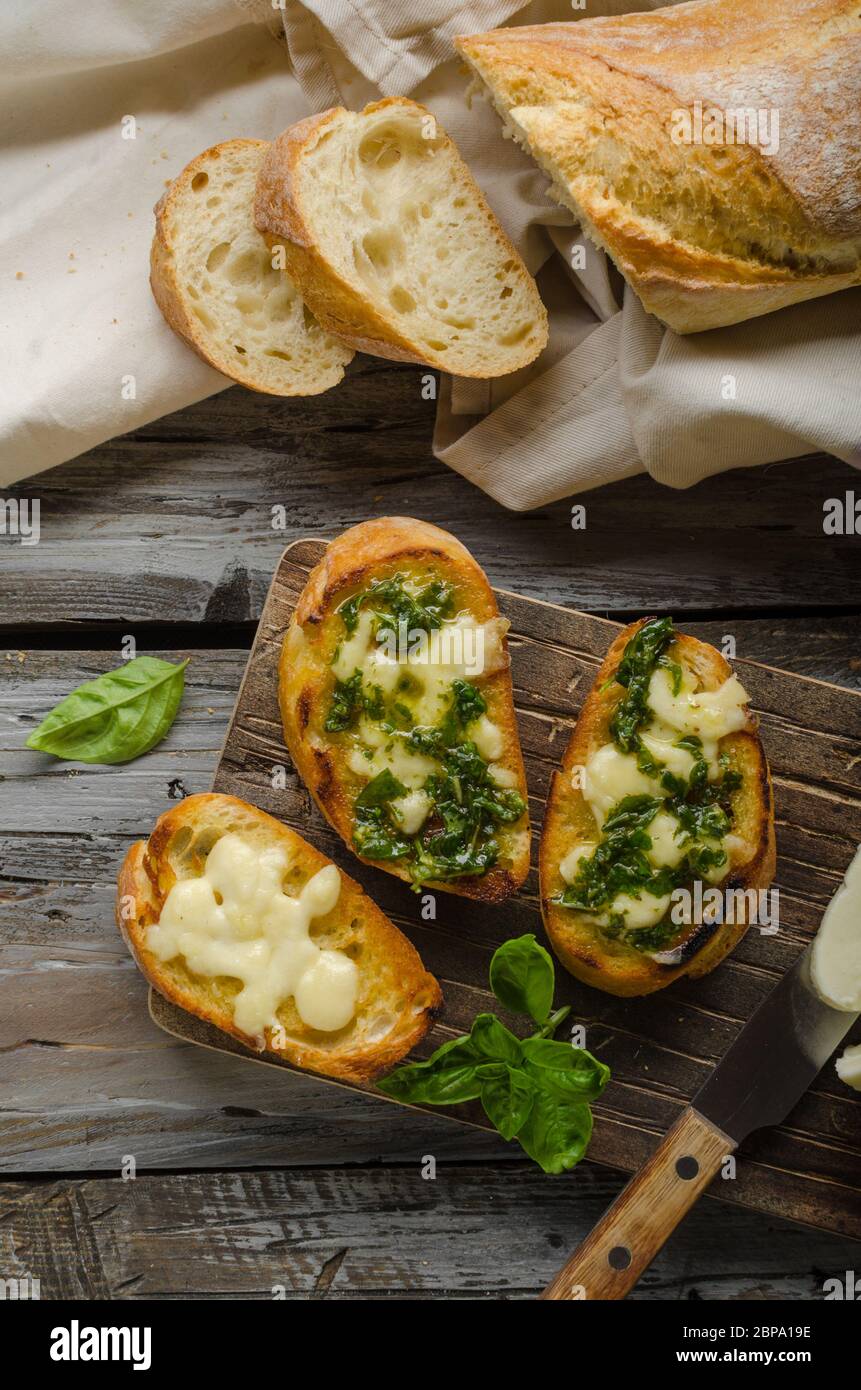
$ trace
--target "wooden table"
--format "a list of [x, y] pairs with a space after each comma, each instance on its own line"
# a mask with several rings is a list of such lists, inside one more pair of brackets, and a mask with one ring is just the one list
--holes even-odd
[[[508, 514], [431, 457], [432, 403], [421, 399], [420, 371], [366, 359], [337, 391], [311, 401], [280, 402], [237, 388], [103, 446], [8, 493], [41, 499], [41, 544], [0, 536], [0, 740], [0, 1278], [38, 1276], [43, 1297], [246, 1297], [529, 1298], [539, 1291], [622, 1185], [620, 1175], [587, 1162], [566, 1178], [547, 1179], [496, 1137], [174, 1042], [151, 1025], [145, 989], [112, 924], [113, 875], [126, 847], [177, 797], [207, 789], [271, 571], [284, 545], [303, 534], [330, 534], [372, 514], [406, 512], [451, 528], [474, 550], [496, 585], [622, 619], [649, 611], [671, 612], [701, 636], [735, 635], [738, 654], [857, 688], [861, 683], [861, 537], [823, 535], [823, 503], [860, 485], [852, 468], [822, 457], [723, 475], [686, 492], [672, 492], [642, 477], [585, 495], [587, 530], [571, 530], [568, 503], [523, 515]], [[858, 1266], [858, 1245], [705, 1200], [675, 1235], [633, 1295], [639, 1298], [820, 1298], [823, 1280]], [[128, 634], [141, 652], [191, 659], [181, 714], [165, 743], [140, 761], [116, 768], [70, 766], [21, 749], [29, 729], [72, 686], [118, 664]], [[436, 1179], [422, 1178], [423, 1158], [437, 1158]]]

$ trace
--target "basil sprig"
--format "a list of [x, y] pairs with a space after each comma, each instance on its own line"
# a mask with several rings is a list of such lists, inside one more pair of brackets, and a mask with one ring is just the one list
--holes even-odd
[[61, 758], [89, 764], [113, 764], [127, 762], [145, 753], [163, 739], [173, 723], [183, 695], [185, 662], [175, 665], [154, 657], [142, 656], [77, 687], [50, 712], [26, 740], [27, 747]]
[[531, 934], [505, 942], [494, 954], [490, 968], [490, 985], [499, 1001], [511, 1011], [527, 1015], [539, 1028], [528, 1038], [518, 1039], [493, 1013], [478, 1014], [468, 1034], [446, 1042], [426, 1061], [404, 1065], [377, 1084], [386, 1095], [408, 1104], [451, 1105], [479, 1099], [489, 1120], [506, 1140], [517, 1139], [523, 1149], [546, 1173], [557, 1174], [575, 1167], [585, 1153], [593, 1129], [590, 1103], [601, 1094], [610, 1076], [609, 1068], [588, 1052], [551, 1037], [570, 1011], [569, 1005], [552, 1012], [555, 977], [553, 961]]

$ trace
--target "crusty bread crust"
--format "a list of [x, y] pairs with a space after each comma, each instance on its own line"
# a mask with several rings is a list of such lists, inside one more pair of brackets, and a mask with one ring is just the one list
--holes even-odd
[[[300, 1068], [352, 1082], [363, 1082], [392, 1067], [423, 1038], [443, 1005], [439, 983], [424, 968], [415, 948], [353, 880], [341, 871], [341, 892], [336, 908], [316, 925], [322, 939], [354, 953], [360, 969], [360, 989], [355, 1020], [336, 1034], [323, 1034], [304, 1025], [290, 999], [278, 1008], [284, 1036], [276, 1039], [267, 1028], [264, 1048], [234, 1025], [231, 1001], [239, 982], [204, 978], [190, 973], [181, 957], [164, 963], [146, 949], [146, 928], [159, 919], [167, 895], [178, 878], [200, 873], [209, 850], [222, 833], [233, 831], [264, 846], [282, 846], [291, 855], [290, 879], [298, 891], [311, 876], [332, 862], [290, 828], [247, 803], [221, 794], [191, 795], [159, 818], [148, 841], [133, 843], [119, 872], [115, 920], [140, 970], [155, 989], [186, 1011], [211, 1023], [255, 1051], [270, 1051]], [[390, 1021], [388, 1029], [378, 1036], [381, 1020]]]
[[[305, 372], [292, 390], [273, 386], [262, 379], [252, 368], [252, 358], [243, 366], [243, 358], [228, 350], [220, 351], [210, 335], [206, 334], [192, 309], [178, 273], [174, 229], [180, 207], [195, 179], [200, 175], [208, 175], [214, 164], [232, 155], [258, 151], [261, 157], [269, 147], [266, 141], [234, 139], [209, 148], [193, 159], [171, 183], [155, 207], [155, 229], [150, 258], [150, 285], [157, 304], [170, 328], [207, 363], [232, 380], [260, 393], [287, 396], [291, 394], [312, 395], [328, 390], [340, 381], [351, 355], [344, 347], [342, 364], [336, 367], [320, 364], [319, 380], [312, 380]], [[253, 211], [249, 207], [249, 224]]]
[[[462, 603], [480, 623], [499, 617], [497, 602], [483, 571], [469, 552], [455, 537], [431, 524], [402, 516], [368, 521], [349, 529], [328, 545], [326, 553], [312, 571], [301, 594], [283, 644], [279, 667], [279, 697], [285, 740], [295, 766], [328, 821], [352, 850], [354, 790], [349, 789], [341, 747], [321, 729], [333, 686], [329, 660], [333, 646], [329, 624], [339, 604], [374, 579], [429, 563], [440, 577], [456, 582]], [[499, 902], [510, 896], [523, 882], [529, 870], [529, 839], [527, 818], [498, 836], [508, 857], [483, 876], [427, 886], [482, 901]], [[488, 705], [488, 715], [502, 730], [504, 749], [501, 761], [516, 773], [518, 793], [527, 801], [526, 781], [513, 700], [510, 672], [507, 667], [486, 675], [477, 682]], [[407, 870], [384, 861], [366, 861], [409, 882]], [[503, 651], [507, 654], [507, 639], [502, 638]]]
[[[595, 839], [595, 820], [581, 789], [572, 787], [572, 772], [610, 740], [609, 723], [623, 692], [618, 685], [605, 689], [617, 667], [629, 640], [648, 618], [627, 626], [612, 643], [581, 711], [564, 756], [561, 770], [554, 773], [547, 803], [539, 853], [541, 906], [546, 929], [557, 957], [573, 976], [609, 993], [622, 996], [644, 995], [663, 988], [682, 976], [699, 977], [714, 969], [741, 939], [748, 927], [747, 903], [738, 921], [722, 923], [700, 934], [701, 945], [684, 963], [676, 966], [662, 964], [630, 946], [602, 935], [590, 915], [563, 907], [555, 900], [565, 887], [559, 868], [564, 855], [577, 843]], [[733, 831], [756, 848], [747, 862], [733, 867], [717, 888], [766, 889], [774, 877], [776, 857], [771, 779], [755, 716], [749, 711], [748, 727], [721, 740], [721, 750], [732, 753], [744, 777], [744, 784], [735, 795]], [[679, 633], [672, 648], [699, 677], [705, 689], [715, 689], [733, 673], [718, 650], [690, 636]]]
[[[454, 40], [457, 48], [485, 85], [514, 138], [535, 158], [553, 182], [553, 195], [574, 212], [591, 238], [610, 254], [646, 307], [676, 331], [686, 333], [734, 323], [861, 283], [861, 16], [852, 0], [749, 0], [698, 0], [653, 11], [499, 30]], [[670, 132], [679, 111], [692, 111], [697, 101], [706, 112], [778, 112], [777, 147], [768, 152], [748, 141], [672, 143]], [[592, 147], [591, 161], [577, 152]]]
[[[337, 106], [293, 124], [272, 143], [259, 174], [254, 212], [255, 223], [270, 247], [283, 246], [288, 273], [323, 327], [360, 351], [394, 360], [427, 364], [444, 371], [450, 370], [445, 353], [433, 351], [401, 331], [397, 315], [381, 313], [370, 294], [359, 292], [323, 252], [302, 198], [303, 159], [348, 112]], [[437, 132], [455, 166], [457, 182], [462, 184], [480, 209], [488, 231], [506, 259], [515, 263], [517, 276], [533, 287], [536, 316], [543, 331], [539, 342], [527, 342], [517, 359], [509, 350], [501, 374], [513, 371], [531, 362], [547, 342], [547, 317], [532, 278], [501, 226], [450, 138], [437, 124]], [[390, 97], [365, 107], [363, 116], [389, 109], [416, 112], [429, 116], [423, 107], [405, 97]], [[458, 366], [458, 375], [484, 377], [498, 373]]]

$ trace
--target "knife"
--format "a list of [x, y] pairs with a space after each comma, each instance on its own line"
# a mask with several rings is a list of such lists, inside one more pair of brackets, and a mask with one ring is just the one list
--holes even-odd
[[540, 1297], [552, 1300], [623, 1299], [732, 1152], [754, 1130], [781, 1122], [806, 1090], [860, 1015], [832, 1008], [817, 997], [810, 978], [812, 943], [765, 998], [724, 1056], [651, 1156]]

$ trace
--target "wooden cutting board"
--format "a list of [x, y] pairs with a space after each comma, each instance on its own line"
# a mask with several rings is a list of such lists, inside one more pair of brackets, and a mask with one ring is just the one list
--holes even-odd
[[[781, 924], [776, 936], [752, 927], [732, 955], [711, 974], [641, 999], [616, 999], [575, 981], [558, 965], [556, 1002], [574, 1005], [570, 1021], [585, 1024], [588, 1047], [612, 1068], [612, 1081], [594, 1111], [596, 1120], [589, 1158], [629, 1172], [640, 1167], [763, 997], [811, 938], [861, 839], [861, 694], [740, 659], [735, 665], [757, 711], [774, 778]], [[561, 607], [498, 591], [499, 608], [509, 619], [514, 690], [529, 787], [534, 866], [521, 893], [501, 906], [480, 905], [445, 893], [435, 894], [436, 921], [421, 920], [421, 901], [403, 882], [356, 860], [322, 818], [290, 763], [282, 738], [277, 699], [277, 655], [295, 602], [326, 542], [310, 538], [293, 543], [283, 554], [269, 591], [212, 788], [250, 801], [294, 827], [356, 879], [415, 943], [426, 965], [440, 979], [446, 997], [443, 1017], [418, 1053], [426, 1055], [448, 1037], [467, 1030], [476, 1012], [497, 1007], [486, 986], [490, 956], [502, 940], [531, 931], [543, 940], [535, 864], [547, 787], [600, 661], [620, 625]], [[861, 1098], [838, 1080], [831, 1061], [782, 1126], [755, 1134], [740, 1150], [735, 1176], [715, 1180], [710, 1195], [850, 1236], [861, 1233]], [[151, 992], [150, 1009], [156, 1023], [176, 1037], [261, 1062], [256, 1054]], [[478, 1104], [442, 1112], [461, 1122], [488, 1126]], [[292, 1070], [288, 1063], [268, 1059], [264, 1064]]]

